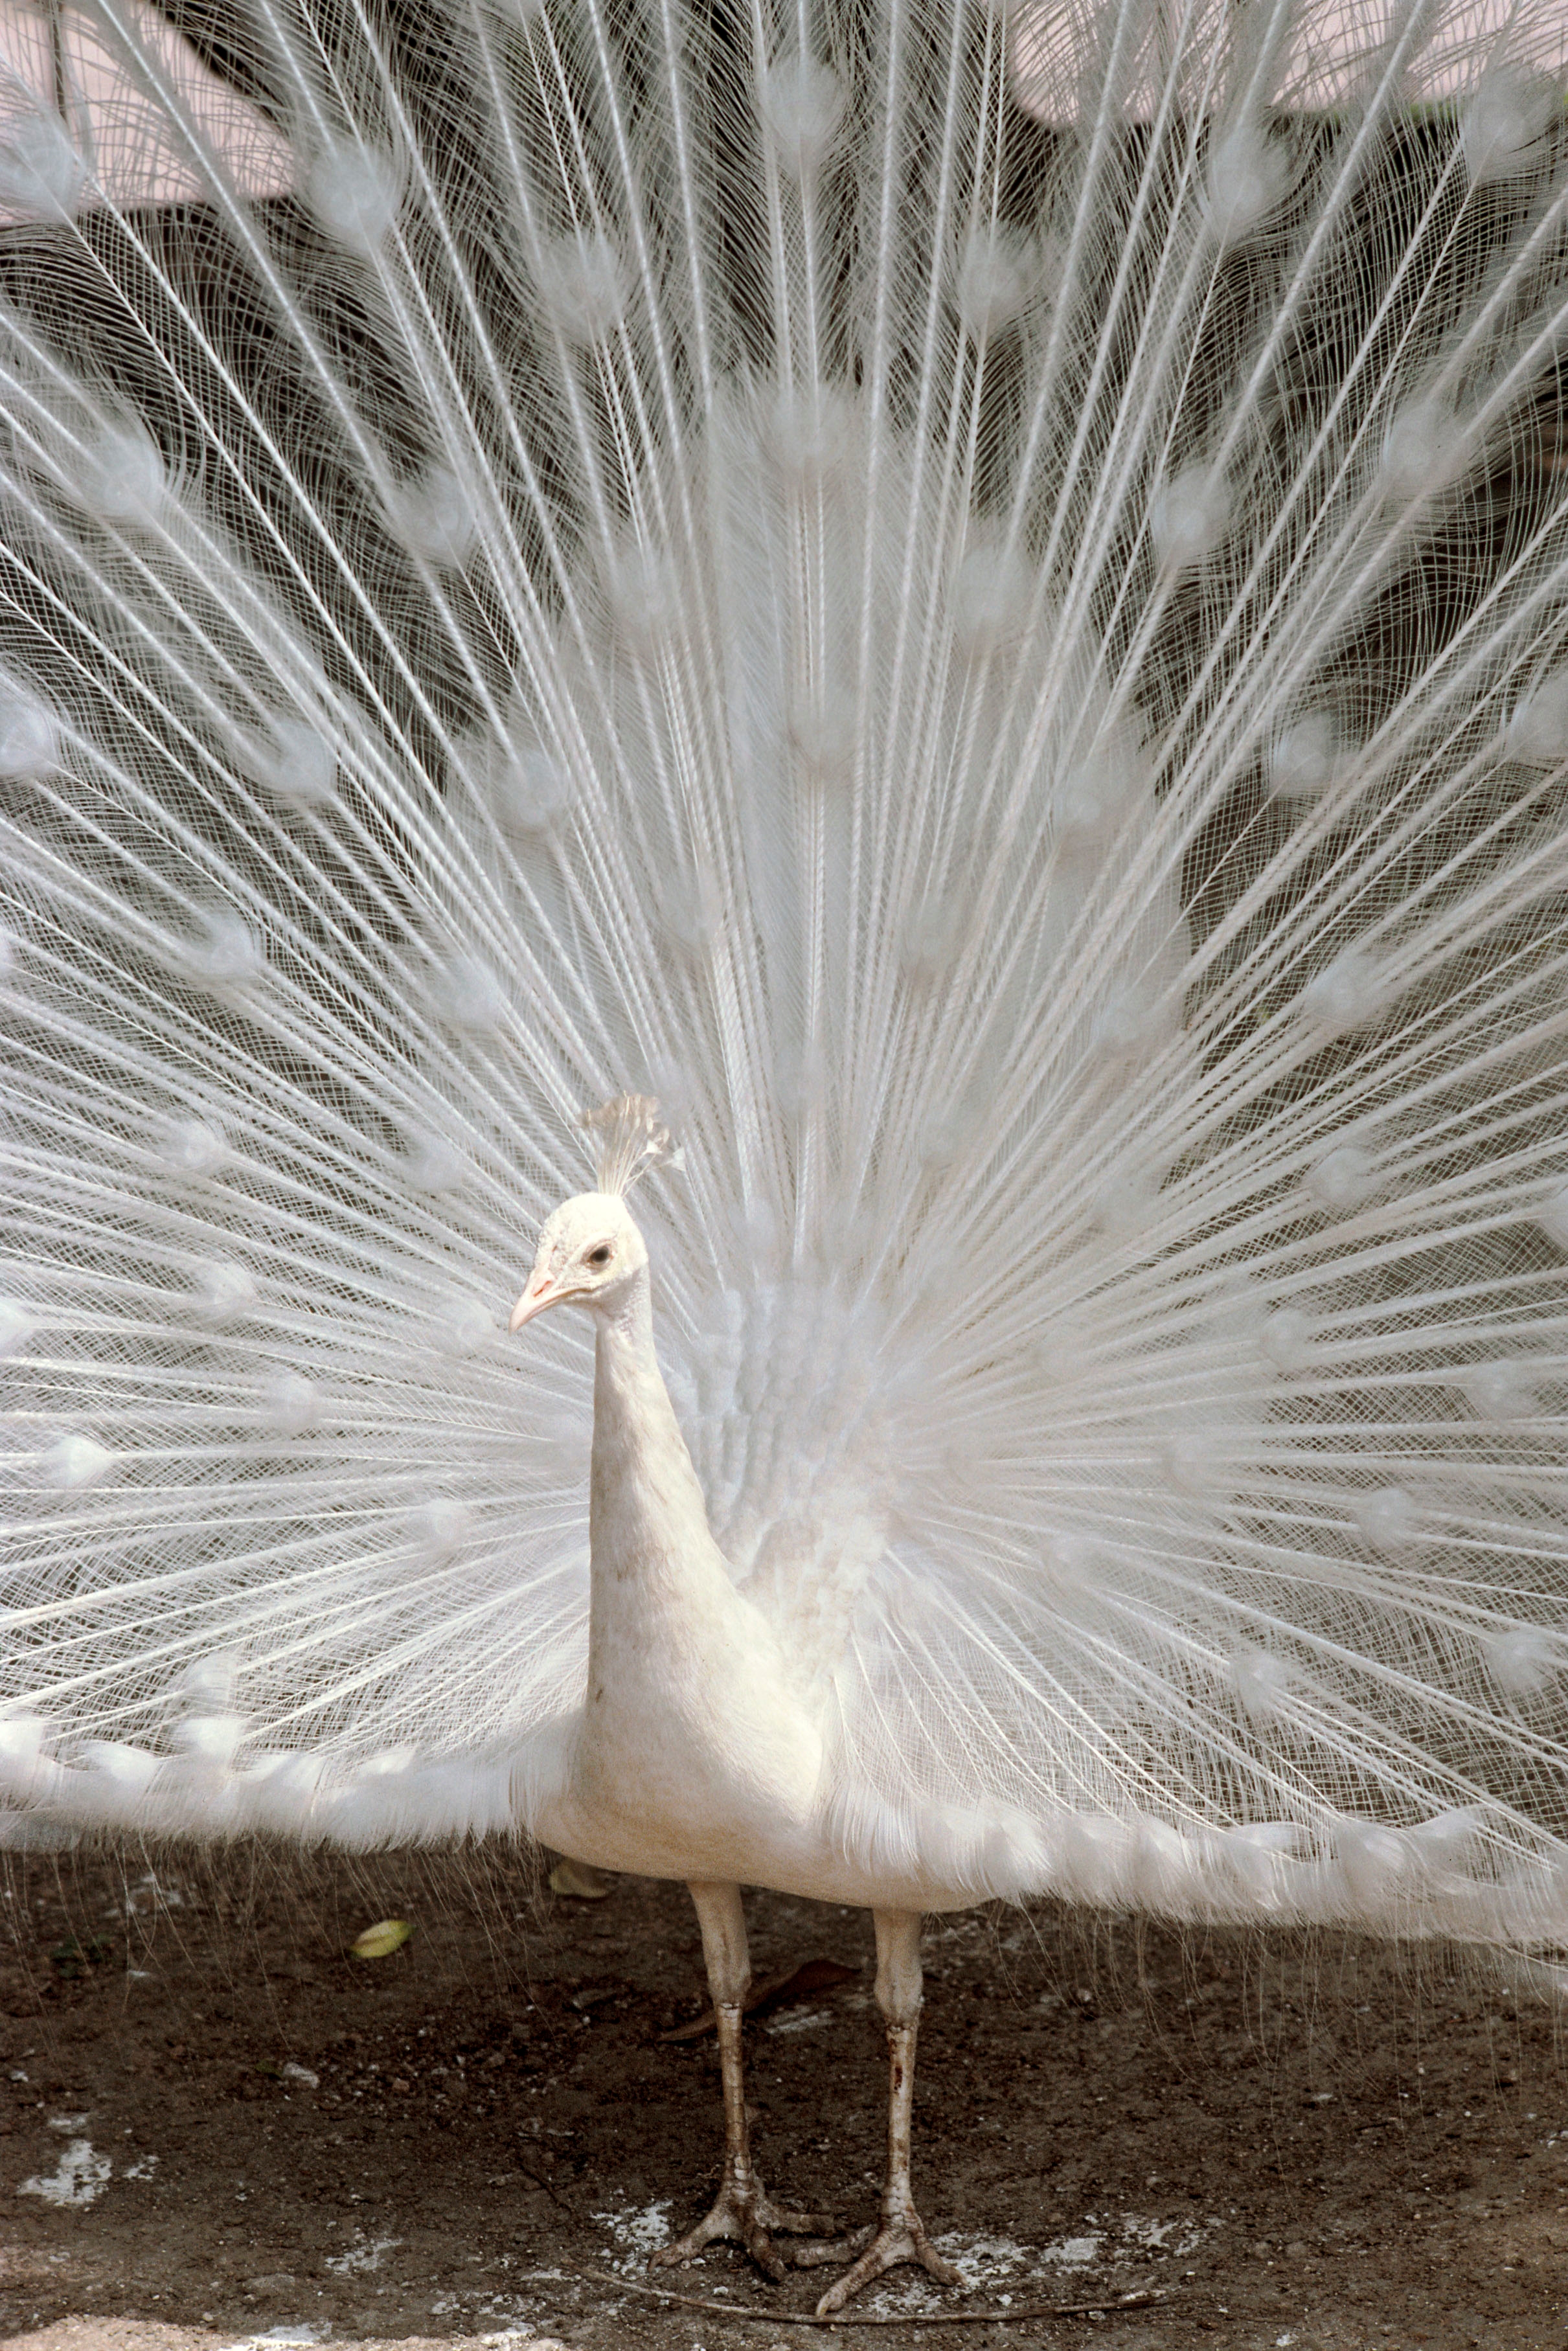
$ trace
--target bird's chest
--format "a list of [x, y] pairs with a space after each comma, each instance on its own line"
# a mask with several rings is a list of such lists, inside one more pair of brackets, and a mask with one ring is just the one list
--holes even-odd
[[641, 1855], [613, 1865], [680, 1874], [753, 1874], [731, 1867], [737, 1854], [803, 1829], [816, 1803], [821, 1740], [791, 1687], [780, 1646], [768, 1620], [737, 1591], [708, 1530], [701, 1492], [661, 1389], [644, 1394], [615, 1373], [612, 1350], [601, 1349], [596, 1409], [591, 1524], [592, 1569], [588, 1684], [572, 1769], [572, 1799], [603, 1854]]
[[629, 1816], [668, 1823], [803, 1814], [814, 1796], [821, 1742], [787, 1685], [782, 1656], [768, 1624], [730, 1589], [662, 1591], [656, 1580], [630, 1574], [597, 1580], [591, 1626], [589, 1673], [579, 1754], [580, 1786], [596, 1805]]

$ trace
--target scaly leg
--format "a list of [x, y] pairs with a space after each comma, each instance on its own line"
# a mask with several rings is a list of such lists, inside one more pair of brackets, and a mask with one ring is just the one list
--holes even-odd
[[737, 1886], [693, 1883], [688, 1887], [697, 1912], [718, 2039], [722, 2071], [725, 2133], [724, 2169], [719, 2192], [710, 2211], [685, 2238], [653, 2254], [653, 2263], [666, 2265], [688, 2262], [716, 2238], [739, 2239], [757, 2263], [776, 2282], [783, 2279], [785, 2261], [807, 2266], [844, 2258], [840, 2248], [816, 2243], [779, 2251], [772, 2242], [770, 2231], [816, 2238], [837, 2228], [832, 2216], [782, 2210], [771, 2202], [751, 2166], [743, 2082], [742, 2015], [751, 1975], [739, 1889]]
[[959, 2283], [958, 2273], [933, 2249], [914, 2203], [910, 2181], [912, 2105], [918, 2019], [922, 2002], [919, 1915], [879, 1910], [873, 1913], [878, 1958], [875, 1997], [885, 2020], [890, 2056], [890, 2088], [887, 2169], [879, 2227], [867, 2250], [819, 2301], [816, 2315], [825, 2317], [839, 2310], [869, 2283], [896, 2264], [915, 2262], [945, 2285]]

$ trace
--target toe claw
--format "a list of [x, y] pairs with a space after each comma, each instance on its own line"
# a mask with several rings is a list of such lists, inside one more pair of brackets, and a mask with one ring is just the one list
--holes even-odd
[[[837, 2233], [838, 2224], [831, 2214], [798, 2212], [776, 2207], [752, 2176], [743, 2184], [727, 2176], [710, 2211], [678, 2241], [656, 2251], [650, 2258], [649, 2268], [675, 2266], [691, 2261], [716, 2239], [737, 2240], [758, 2265], [774, 2283], [783, 2283], [787, 2265], [810, 2266], [844, 2258], [840, 2248], [821, 2241], [823, 2232]], [[774, 2244], [774, 2231], [793, 2242]]]
[[785, 2263], [772, 2244], [766, 2231], [759, 2228], [747, 2231], [745, 2241], [747, 2250], [754, 2262], [776, 2283], [783, 2283], [786, 2273]]
[[935, 2251], [918, 2217], [911, 2212], [903, 2220], [883, 2223], [860, 2258], [822, 2294], [816, 2306], [815, 2315], [822, 2319], [834, 2314], [873, 2281], [895, 2265], [915, 2262], [942, 2285], [956, 2285], [962, 2282], [956, 2269]]
[[695, 2259], [720, 2231], [716, 2229], [706, 2229], [705, 2224], [700, 2225], [671, 2245], [655, 2250], [649, 2258], [649, 2268], [683, 2265]]

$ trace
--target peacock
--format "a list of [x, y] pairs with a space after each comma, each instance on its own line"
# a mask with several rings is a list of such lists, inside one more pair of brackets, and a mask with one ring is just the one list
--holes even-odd
[[726, 2151], [718, 2201], [670, 2256], [736, 2236], [765, 2269], [835, 2256], [827, 2216], [778, 2210], [751, 2163], [741, 2063], [746, 1884], [873, 1908], [893, 2081], [882, 2221], [822, 2310], [901, 2261], [948, 2277], [912, 2199], [909, 2148], [924, 1913], [1044, 1895], [1170, 1917], [1449, 1937], [1551, 1970], [1568, 1933], [1568, 38], [1557, 0], [70, 0], [12, 4], [0, 105], [0, 1326], [6, 1453], [0, 1837], [15, 1844], [98, 1832], [383, 1844], [526, 1834], [580, 1861], [690, 1884], [721, 2038]]

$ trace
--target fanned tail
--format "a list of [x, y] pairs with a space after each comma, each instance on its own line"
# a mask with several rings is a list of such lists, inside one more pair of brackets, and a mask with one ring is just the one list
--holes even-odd
[[[656, 1098], [685, 1159], [642, 1178], [665, 1364], [723, 1549], [844, 1744], [843, 1837], [907, 1845], [922, 1819], [965, 1886], [1155, 1904], [1558, 1935], [1568, 1825], [1562, 1417], [1568, 1404], [1568, 489], [1560, 371], [1568, 316], [1568, 174], [1556, 7], [1519, 5], [1494, 35], [1462, 0], [1396, 7], [1375, 31], [1316, 5], [823, 5], [810, 12], [434, 4], [399, 32], [349, 0], [238, 17], [211, 68], [246, 99], [226, 114], [140, 6], [103, 0], [65, 113], [36, 93], [0, 178], [0, 1067], [7, 1518], [0, 1736], [12, 1800], [68, 1817], [439, 1834], [497, 1823], [581, 1695], [586, 1649], [587, 1332], [555, 1316], [508, 1353], [501, 1326], [539, 1219], [579, 1182], [582, 1105]], [[106, 76], [159, 172], [134, 180], [74, 129]]]

